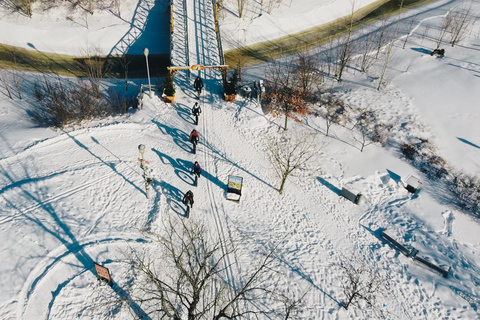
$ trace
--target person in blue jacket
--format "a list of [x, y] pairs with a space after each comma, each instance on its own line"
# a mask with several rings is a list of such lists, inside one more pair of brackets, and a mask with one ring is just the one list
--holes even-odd
[[195, 162], [192, 167], [191, 172], [192, 174], [196, 174], [199, 178], [201, 175], [202, 170], [201, 168], [198, 162], [199, 161], [195, 161]]

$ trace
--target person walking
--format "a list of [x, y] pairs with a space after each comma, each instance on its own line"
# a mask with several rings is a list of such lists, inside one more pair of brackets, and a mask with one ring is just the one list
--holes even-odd
[[198, 162], [199, 161], [195, 161], [192, 167], [191, 172], [193, 174], [197, 175], [199, 177], [201, 176], [202, 170]]
[[190, 135], [189, 140], [191, 143], [196, 145], [197, 144], [199, 140], [199, 136], [197, 131], [194, 129], [193, 129]]
[[194, 107], [193, 105], [191, 112], [192, 110], [192, 113], [195, 118], [195, 125], [198, 125], [198, 117], [201, 112], [201, 108], [198, 102], [195, 102]]
[[193, 106], [191, 111], [194, 116], [198, 116], [202, 111], [201, 112], [201, 108], [198, 102], [195, 102], [194, 106]]
[[194, 196], [192, 191], [190, 189], [184, 196], [182, 200], [182, 202], [186, 205], [190, 205], [190, 207], [193, 207], [194, 200], [193, 198]]
[[198, 75], [194, 81], [194, 87], [198, 94], [198, 99], [200, 99], [201, 92], [203, 87], [203, 82], [199, 75]]

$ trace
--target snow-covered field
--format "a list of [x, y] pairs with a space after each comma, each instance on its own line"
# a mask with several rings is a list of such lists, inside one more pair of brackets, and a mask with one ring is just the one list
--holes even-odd
[[[143, 108], [121, 117], [100, 120], [64, 131], [34, 127], [25, 115], [33, 100], [26, 94], [23, 100], [9, 100], [4, 88], [0, 86], [0, 261], [0, 319], [104, 319], [88, 313], [96, 292], [110, 288], [95, 281], [93, 261], [107, 266], [119, 286], [127, 282], [120, 252], [128, 246], [142, 246], [145, 237], [141, 230], [157, 228], [168, 215], [185, 215], [181, 197], [189, 188], [195, 192], [195, 207], [191, 218], [207, 222], [220, 237], [239, 236], [252, 252], [268, 244], [279, 244], [278, 252], [286, 278], [284, 287], [300, 295], [306, 292], [302, 307], [301, 319], [372, 319], [356, 307], [345, 310], [338, 303], [344, 301], [339, 270], [332, 266], [341, 257], [356, 257], [375, 265], [391, 277], [389, 294], [379, 298], [389, 319], [480, 319], [480, 226], [477, 220], [441, 201], [441, 192], [436, 185], [402, 159], [394, 149], [371, 145], [361, 151], [350, 130], [335, 126], [326, 138], [324, 120], [308, 116], [301, 124], [290, 120], [288, 134], [308, 135], [324, 146], [303, 170], [288, 179], [283, 196], [278, 194], [279, 180], [270, 164], [265, 139], [282, 135], [283, 118], [273, 118], [254, 102], [240, 98], [235, 102], [226, 103], [215, 93], [207, 92], [202, 99], [202, 113], [199, 124], [200, 144], [196, 156], [191, 153], [187, 137], [194, 125], [189, 110], [195, 100], [190, 87], [177, 88], [176, 104], [164, 104], [158, 96], [144, 98]], [[399, 141], [408, 135], [430, 139], [439, 149], [439, 154], [456, 167], [472, 174], [480, 174], [480, 102], [479, 26], [477, 22], [468, 38], [454, 48], [446, 46], [445, 58], [432, 57], [427, 53], [436, 45], [423, 31], [441, 25], [441, 18], [457, 1], [440, 1], [414, 11], [415, 24], [406, 46], [396, 45], [384, 87], [377, 92], [378, 72], [366, 75], [349, 68], [339, 89], [349, 103], [378, 110], [383, 119], [404, 128], [392, 134]], [[61, 12], [27, 19], [2, 9], [0, 42], [59, 53], [77, 54], [84, 44], [72, 35], [87, 39], [107, 53], [130, 31], [135, 8], [148, 8], [141, 2], [125, 6], [121, 20], [110, 15], [89, 16], [89, 29], [78, 25], [82, 18], [67, 20]], [[241, 24], [266, 31], [261, 37], [269, 38], [315, 25], [315, 12], [323, 12], [322, 22], [342, 11], [352, 9], [350, 1], [325, 2], [285, 0], [282, 6], [248, 23], [253, 11], [242, 22], [227, 14], [222, 25], [222, 33]], [[379, 230], [385, 230], [391, 236], [443, 268], [451, 267], [450, 275], [445, 278], [404, 256], [379, 238]], [[145, 143], [145, 154], [155, 179], [150, 199], [146, 200], [137, 147]], [[240, 204], [224, 200], [228, 174], [244, 178], [244, 190]], [[398, 181], [410, 174], [420, 177], [424, 183], [420, 194], [412, 197]], [[337, 194], [342, 187], [361, 192], [364, 200], [358, 207]], [[194, 160], [199, 161], [205, 171], [196, 188], [189, 170]], [[156, 54], [152, 39], [141, 37], [135, 46], [140, 54], [147, 42], [151, 52]], [[117, 319], [131, 319], [127, 309], [110, 316]], [[25, 87], [30, 87], [36, 75], [22, 74]], [[279, 23], [292, 18], [305, 24]], [[255, 69], [248, 69], [245, 73], [254, 78]], [[472, 13], [480, 14], [480, 7], [474, 5]], [[276, 28], [272, 21], [292, 29]], [[245, 38], [257, 41], [245, 31]]]

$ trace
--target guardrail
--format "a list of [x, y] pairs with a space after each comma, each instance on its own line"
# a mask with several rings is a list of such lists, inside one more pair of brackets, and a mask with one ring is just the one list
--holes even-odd
[[[188, 22], [188, 18], [187, 5], [186, 1], [188, 0], [183, 0], [184, 10], [184, 30], [186, 37], [186, 44], [185, 42], [186, 49], [186, 53], [185, 51], [186, 57], [186, 65], [190, 65], [189, 45]], [[188, 80], [190, 81], [191, 76], [191, 72], [189, 69], [187, 72], [188, 76]]]
[[223, 49], [221, 41], [220, 30], [220, 26], [218, 20], [218, 6], [216, 2], [216, 0], [212, 0], [212, 3], [215, 16], [215, 27], [217, 42], [219, 52], [220, 62], [221, 65], [225, 65], [225, 61]]

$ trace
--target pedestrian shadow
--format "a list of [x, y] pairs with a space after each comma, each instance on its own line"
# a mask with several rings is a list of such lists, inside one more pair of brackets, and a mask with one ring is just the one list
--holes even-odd
[[166, 135], [170, 135], [177, 146], [186, 151], [189, 152], [191, 151], [191, 146], [186, 142], [189, 141], [189, 135], [185, 132], [176, 128], [172, 128], [161, 123], [154, 119], [150, 120], [155, 124], [156, 124], [162, 133]]
[[191, 162], [186, 161], [182, 159], [175, 159], [166, 154], [159, 151], [153, 148], [151, 150], [158, 155], [163, 164], [170, 164], [174, 169], [176, 175], [184, 182], [188, 184], [192, 184], [193, 180], [189, 174], [189, 169], [192, 165]]
[[432, 51], [424, 48], [410, 48], [414, 51], [415, 51], [425, 54], [430, 54], [431, 52]]
[[163, 194], [165, 195], [166, 201], [170, 209], [179, 216], [186, 217], [186, 212], [184, 206], [182, 202], [183, 194], [179, 189], [166, 182], [162, 180], [158, 183], [161, 189]]
[[195, 125], [195, 121], [194, 120], [191, 116], [191, 109], [187, 106], [184, 104], [177, 103], [175, 106], [178, 115], [189, 124]]

